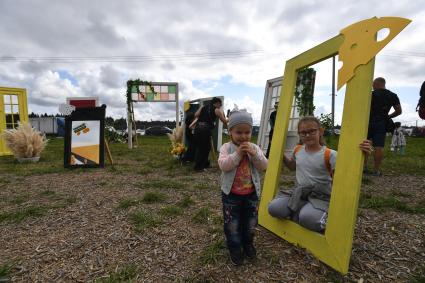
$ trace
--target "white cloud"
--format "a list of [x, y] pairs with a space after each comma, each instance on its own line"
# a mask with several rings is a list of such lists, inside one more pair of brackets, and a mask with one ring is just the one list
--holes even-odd
[[[0, 41], [0, 56], [30, 57], [51, 56], [71, 57], [70, 62], [3, 62], [0, 66], [0, 85], [27, 87], [30, 111], [56, 113], [58, 103], [62, 103], [67, 96], [99, 96], [102, 103], [107, 103], [107, 115], [125, 116], [125, 89], [127, 80], [136, 78], [155, 81], [177, 81], [180, 87], [180, 105], [185, 100], [209, 96], [212, 89], [200, 89], [193, 85], [193, 81], [218, 81], [228, 76], [231, 83], [242, 84], [251, 87], [264, 87], [265, 80], [283, 75], [286, 60], [334, 36], [344, 27], [357, 21], [375, 16], [395, 15], [409, 18], [414, 21], [390, 43], [377, 58], [375, 74], [384, 75], [393, 87], [419, 86], [424, 79], [425, 53], [422, 34], [425, 27], [425, 13], [422, 1], [339, 1], [335, 0], [322, 2], [302, 0], [296, 2], [280, 1], [164, 1], [82, 1], [35, 1], [5, 0], [0, 2], [0, 37], [11, 39]], [[175, 119], [171, 104], [153, 103], [136, 106], [137, 115], [149, 119]], [[236, 101], [240, 106], [253, 110], [255, 122], [260, 120], [262, 106], [257, 101], [262, 101], [263, 93], [259, 93], [258, 97], [226, 98], [225, 101]], [[316, 86], [323, 88], [316, 94], [326, 99], [326, 86], [330, 86], [330, 63], [323, 62], [319, 69], [324, 75], [318, 76]], [[211, 53], [247, 51], [245, 50], [262, 50], [245, 56], [229, 56], [211, 60]], [[60, 77], [56, 70], [65, 70], [77, 80], [79, 86], [74, 86], [68, 79]], [[403, 114], [408, 119], [412, 119], [415, 113], [410, 106]], [[84, 57], [91, 60], [75, 60], [76, 57]], [[167, 53], [168, 57], [157, 57]]]

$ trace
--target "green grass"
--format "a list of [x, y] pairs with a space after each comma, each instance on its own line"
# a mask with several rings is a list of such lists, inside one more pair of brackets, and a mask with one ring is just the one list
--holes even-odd
[[129, 282], [133, 282], [133, 281], [137, 276], [137, 267], [133, 265], [131, 265], [123, 268], [116, 272], [113, 272], [109, 273], [108, 277], [99, 278], [94, 281], [97, 283], [114, 283]]
[[178, 206], [182, 208], [186, 208], [192, 205], [193, 203], [194, 205], [194, 201], [193, 201], [190, 196], [186, 195], [177, 203], [177, 207]]
[[183, 208], [176, 205], [171, 205], [161, 208], [160, 213], [165, 216], [169, 217], [173, 217], [178, 216], [183, 214]]
[[118, 209], [128, 209], [129, 207], [138, 205], [140, 202], [140, 200], [136, 199], [121, 199], [118, 205]]
[[11, 273], [12, 273], [12, 266], [10, 264], [6, 263], [2, 265], [0, 265], [0, 281], [3, 282], [9, 282]]
[[192, 222], [198, 224], [206, 224], [211, 220], [212, 214], [211, 210], [207, 207], [203, 207], [198, 210], [192, 218]]
[[394, 196], [374, 196], [370, 194], [362, 194], [360, 198], [360, 207], [365, 208], [369, 208], [376, 209], [381, 211], [388, 210], [394, 210], [408, 213], [417, 214], [425, 214], [425, 202], [424, 200], [413, 206], [407, 204]]
[[26, 219], [31, 217], [32, 218], [44, 216], [48, 211], [50, 208], [50, 206], [46, 206], [40, 205], [42, 206], [31, 206], [23, 208], [20, 208], [11, 212], [4, 212], [0, 213], [0, 223], [6, 222], [7, 223], [19, 223]]
[[30, 195], [27, 193], [19, 195], [18, 195], [14, 197], [14, 198], [9, 201], [11, 204], [15, 204], [18, 205], [22, 204], [26, 202], [30, 199]]
[[162, 202], [165, 200], [166, 200], [167, 196], [165, 194], [158, 192], [146, 192], [143, 196], [141, 200], [144, 203], [148, 204]]
[[42, 192], [38, 194], [41, 196], [51, 196], [57, 194], [53, 191], [49, 190], [44, 190], [46, 191], [42, 191]]
[[221, 239], [214, 242], [203, 250], [199, 258], [200, 263], [203, 265], [214, 263], [216, 263], [219, 259], [223, 257], [226, 248], [224, 240], [221, 240]]
[[[406, 143], [407, 143], [405, 156], [395, 155], [390, 151], [391, 137], [390, 135], [386, 140], [384, 151], [385, 157], [382, 163], [382, 171], [386, 174], [396, 175], [405, 174], [409, 174], [416, 175], [425, 176], [425, 138], [406, 137]], [[333, 149], [337, 150], [338, 146], [339, 136], [333, 136], [326, 139], [328, 146]], [[371, 156], [368, 163], [368, 167], [372, 168], [373, 161], [373, 157]]]
[[196, 189], [204, 190], [214, 188], [216, 187], [209, 185], [211, 184], [205, 183], [196, 183], [196, 184], [192, 186]]
[[154, 216], [152, 212], [139, 211], [139, 212], [131, 214], [130, 217], [131, 220], [135, 226], [135, 230], [140, 233], [144, 232], [147, 228], [155, 227], [161, 224], [162, 220]]
[[[37, 204], [44, 199], [35, 198], [37, 197], [32, 198], [28, 195], [22, 196], [22, 195], [12, 200], [12, 203], [17, 204], [21, 204], [30, 200], [30, 199], [35, 201], [29, 205], [25, 207], [21, 206], [11, 211], [6, 211], [0, 212], [0, 223], [19, 223], [23, 221], [28, 218], [32, 218], [41, 217], [45, 215], [50, 211], [55, 209], [64, 208], [68, 206], [77, 202], [78, 198], [74, 196], [67, 196], [53, 195], [56, 197], [53, 201], [52, 199], [49, 204]], [[44, 197], [49, 197], [53, 194], [44, 194], [40, 193], [39, 196]]]
[[142, 189], [183, 189], [186, 185], [178, 181], [170, 179], [164, 179], [162, 180], [155, 180], [145, 181], [136, 185]]
[[410, 278], [408, 282], [411, 283], [425, 283], [425, 265], [421, 267], [419, 271]]

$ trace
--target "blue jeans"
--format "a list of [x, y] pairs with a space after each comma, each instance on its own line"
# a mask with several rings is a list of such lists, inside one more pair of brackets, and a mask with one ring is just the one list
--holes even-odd
[[244, 247], [253, 245], [254, 236], [258, 213], [258, 197], [254, 191], [251, 195], [236, 195], [231, 193], [228, 195], [222, 193], [223, 212], [224, 220], [224, 230], [227, 242], [227, 246], [230, 252], [237, 251]]

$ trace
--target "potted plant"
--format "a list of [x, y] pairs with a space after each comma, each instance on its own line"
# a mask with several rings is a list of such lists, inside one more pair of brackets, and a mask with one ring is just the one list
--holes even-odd
[[43, 151], [47, 143], [47, 138], [38, 131], [31, 127], [30, 123], [19, 123], [19, 126], [15, 129], [6, 130], [1, 134], [7, 145], [15, 157], [20, 162], [36, 162], [39, 160], [41, 152]]

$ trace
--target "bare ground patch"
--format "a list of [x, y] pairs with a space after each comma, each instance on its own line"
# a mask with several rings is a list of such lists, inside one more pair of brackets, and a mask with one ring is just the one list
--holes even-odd
[[[43, 205], [48, 208], [43, 215], [30, 215], [19, 222], [7, 221], [0, 223], [0, 244], [2, 251], [0, 266], [10, 267], [6, 277], [15, 282], [83, 282], [113, 278], [129, 278], [137, 282], [162, 282], [167, 281], [194, 282], [205, 281], [230, 282], [301, 282], [352, 282], [362, 278], [368, 282], [406, 282], [424, 270], [420, 267], [425, 261], [425, 221], [424, 214], [383, 207], [360, 208], [353, 246], [353, 252], [349, 274], [343, 277], [317, 260], [304, 250], [291, 245], [258, 226], [256, 240], [259, 258], [240, 267], [233, 267], [229, 261], [222, 231], [220, 191], [218, 181], [219, 170], [213, 169], [203, 173], [183, 174], [186, 169], [178, 169], [175, 173], [172, 168], [161, 172], [150, 172], [143, 174], [96, 169], [83, 172], [59, 173], [18, 177], [5, 174], [1, 176], [0, 191], [1, 213], [11, 212], [33, 205]], [[386, 176], [381, 178], [372, 178], [362, 187], [362, 193], [371, 197], [394, 197], [410, 206], [420, 205], [425, 192], [422, 178], [413, 176]], [[157, 224], [137, 232], [131, 215], [141, 212], [150, 215], [158, 220]], [[141, 202], [147, 192], [161, 193], [167, 197], [152, 202]], [[123, 200], [128, 200], [132, 205], [120, 207]], [[55, 204], [64, 202], [68, 198], [75, 200], [60, 206]], [[198, 212], [202, 214], [199, 221], [193, 219]]]

